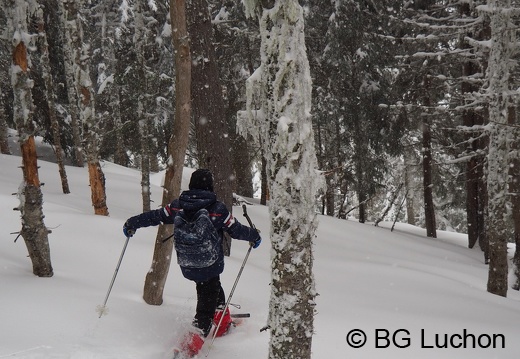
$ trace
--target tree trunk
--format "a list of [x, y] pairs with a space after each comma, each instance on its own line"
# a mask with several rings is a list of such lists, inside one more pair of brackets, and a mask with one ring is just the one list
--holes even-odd
[[141, 135], [141, 188], [143, 207], [143, 212], [149, 211], [151, 208], [151, 202], [150, 179], [150, 164], [151, 152], [150, 146], [149, 123], [144, 119], [144, 123], [140, 123]]
[[22, 157], [23, 183], [19, 191], [20, 205], [18, 209], [21, 211], [22, 223], [21, 235], [24, 239], [33, 265], [33, 273], [40, 277], [49, 277], [53, 276], [48, 239], [48, 232], [43, 220], [43, 202], [38, 173], [37, 156], [34, 138], [33, 107], [31, 92], [32, 80], [28, 77], [30, 62], [28, 48], [35, 44], [25, 44], [22, 40], [31, 38], [27, 28], [28, 10], [28, 4], [11, 1], [9, 5], [12, 10], [12, 22], [16, 27], [17, 37], [13, 37], [12, 42], [13, 47], [12, 56], [11, 76], [14, 98], [13, 106], [14, 118], [18, 131]]
[[2, 153], [6, 155], [10, 155], [11, 154], [11, 150], [9, 148], [9, 140], [8, 142], [9, 129], [7, 126], [7, 122], [5, 117], [3, 104], [1, 100], [2, 95], [0, 92], [0, 153]]
[[[230, 142], [232, 145], [232, 157], [233, 169], [235, 180], [235, 186], [232, 190], [239, 195], [252, 198], [254, 193], [253, 194], [252, 166], [249, 145], [248, 141], [234, 131], [230, 131]], [[242, 103], [238, 101], [238, 95], [234, 89], [228, 89], [228, 99], [226, 111], [226, 117], [230, 123], [233, 123], [233, 128], [236, 128], [236, 117], [239, 110], [241, 110]]]
[[[485, 146], [484, 141], [481, 135], [478, 139], [474, 139], [475, 134], [469, 133], [467, 137], [468, 145], [467, 150], [471, 157], [466, 166], [466, 207], [467, 219], [468, 247], [472, 248], [478, 243], [482, 242], [482, 236], [485, 236], [484, 229], [483, 203], [486, 195], [483, 170], [484, 164], [484, 157], [478, 152], [485, 152]], [[463, 125], [469, 128], [484, 124], [484, 118], [474, 109], [465, 109], [462, 114]], [[469, 79], [483, 70], [475, 64], [473, 60], [468, 60], [463, 63], [462, 70], [463, 78]], [[461, 85], [461, 91], [463, 96], [472, 94], [478, 91], [478, 86], [474, 85], [471, 81], [463, 81]], [[470, 16], [472, 10], [469, 3], [461, 3], [459, 10], [463, 16]], [[483, 26], [482, 31], [475, 36], [479, 40], [484, 40], [483, 36], [483, 32], [486, 26]], [[468, 47], [463, 39], [462, 47]], [[486, 253], [485, 248], [480, 248]], [[480, 131], [476, 134], [480, 136]]]
[[[182, 174], [189, 135], [191, 111], [191, 67], [190, 44], [186, 25], [185, 0], [170, 0], [170, 12], [172, 27], [172, 33], [175, 55], [176, 80], [175, 85], [175, 118], [173, 122], [173, 131], [168, 146], [168, 150], [171, 160], [167, 162], [163, 193], [162, 205], [165, 206], [180, 194]], [[162, 240], [173, 233], [172, 226], [161, 225], [158, 230], [155, 245], [152, 265], [146, 276], [143, 297], [146, 303], [153, 305], [162, 305], [164, 288], [170, 265], [173, 248], [173, 239], [163, 243]]]
[[145, 58], [144, 49], [146, 45], [145, 24], [144, 17], [145, 5], [143, 0], [138, 0], [134, 2], [134, 33], [133, 40], [137, 61], [137, 68], [135, 69], [137, 81], [136, 83], [138, 96], [137, 101], [137, 117], [139, 121], [139, 127], [141, 143], [141, 187], [143, 207], [143, 212], [151, 210], [150, 193], [150, 132], [149, 119], [145, 110], [145, 100], [147, 88], [146, 84], [145, 67]]
[[[215, 190], [219, 199], [226, 204], [227, 208], [232, 212], [233, 204], [233, 196], [234, 180], [231, 155], [231, 147], [229, 137], [229, 127], [225, 119], [224, 104], [213, 42], [213, 35], [211, 19], [207, 0], [189, 0], [187, 8], [188, 32], [190, 36], [192, 57], [194, 70], [192, 74], [192, 105], [195, 127], [199, 167], [208, 169], [214, 174]], [[226, 235], [223, 245], [225, 255], [230, 255], [231, 238]]]
[[326, 215], [330, 216], [334, 216], [335, 214], [335, 188], [334, 183], [335, 183], [334, 179], [335, 175], [336, 174], [332, 173], [327, 176], [326, 177], [326, 186], [325, 199], [325, 203]]
[[5, 154], [11, 154], [8, 142], [8, 127], [4, 108], [4, 104], [2, 90], [0, 86], [0, 153]]
[[416, 224], [414, 200], [415, 186], [415, 180], [414, 173], [417, 172], [412, 170], [415, 164], [412, 145], [407, 144], [403, 150], [404, 164], [404, 176], [406, 205], [407, 223], [412, 225]]
[[192, 83], [192, 114], [195, 124], [199, 167], [208, 168], [215, 176], [215, 189], [220, 200], [224, 202], [228, 208], [232, 209], [232, 194], [233, 182], [231, 160], [230, 156], [229, 129], [224, 116], [224, 106], [218, 70], [214, 52], [212, 27], [207, 0], [189, 0], [187, 8], [188, 32], [190, 36], [191, 55], [193, 60]]
[[38, 39], [38, 46], [41, 52], [41, 59], [42, 75], [45, 85], [46, 97], [49, 110], [49, 115], [53, 138], [54, 149], [58, 166], [63, 194], [69, 194], [70, 192], [64, 161], [64, 154], [62, 149], [60, 135], [61, 137], [59, 122], [58, 122], [55, 99], [53, 79], [52, 79], [49, 56], [48, 49], [47, 36], [44, 29], [43, 10], [40, 8], [37, 13], [38, 27], [39, 34]]
[[520, 290], [520, 152], [520, 140], [519, 142], [520, 134], [518, 128], [514, 127], [517, 123], [516, 116], [516, 107], [509, 107], [509, 119], [508, 123], [512, 125], [513, 133], [511, 144], [511, 152], [512, 156], [509, 168], [509, 176], [510, 180], [509, 185], [509, 192], [511, 195], [511, 204], [512, 216], [514, 227], [514, 241], [516, 246], [513, 261], [515, 280], [512, 288], [516, 290]]
[[489, 268], [487, 288], [488, 292], [502, 296], [507, 296], [508, 282], [508, 270], [507, 247], [509, 232], [510, 231], [506, 222], [507, 210], [508, 159], [509, 149], [508, 138], [510, 131], [507, 125], [510, 99], [508, 97], [511, 68], [510, 63], [513, 45], [515, 41], [514, 29], [510, 28], [510, 13], [504, 10], [510, 8], [510, 0], [488, 0], [488, 6], [491, 11], [491, 45], [488, 69], [489, 86], [488, 90], [490, 123], [488, 124], [489, 132], [488, 175], [487, 185], [488, 191], [488, 213], [489, 223], [488, 227], [489, 249]]
[[[80, 62], [73, 63], [74, 75], [74, 83], [78, 97], [79, 120], [84, 130], [86, 160], [87, 160], [92, 203], [96, 215], [109, 216], [106, 200], [106, 196], [105, 179], [99, 159], [99, 150], [101, 133], [99, 121], [97, 121], [95, 114], [95, 110], [93, 84], [90, 77], [90, 62], [91, 56], [89, 39], [84, 35], [83, 26], [81, 22], [82, 17], [76, 12], [74, 17], [75, 6], [67, 2], [71, 6], [66, 6], [66, 18], [74, 21], [77, 27], [76, 34], [79, 38], [80, 48], [72, 50], [79, 52], [79, 57], [74, 57], [73, 59]], [[71, 45], [77, 45], [75, 42]]]
[[364, 183], [365, 179], [364, 179], [362, 166], [360, 160], [356, 160], [356, 188], [359, 206], [358, 209], [358, 221], [361, 223], [365, 223], [366, 219], [366, 207], [367, 195], [364, 188]]
[[263, 205], [267, 205], [267, 201], [269, 200], [268, 181], [267, 176], [267, 164], [265, 158], [266, 158], [264, 153], [262, 149], [261, 151], [262, 155], [261, 162], [261, 191], [260, 204]]
[[436, 226], [435, 211], [433, 199], [432, 166], [431, 136], [431, 129], [428, 120], [425, 118], [422, 125], [423, 133], [422, 139], [423, 149], [422, 157], [423, 175], [423, 191], [424, 201], [425, 221], [426, 231], [428, 237], [436, 238]]
[[75, 77], [76, 68], [80, 61], [81, 39], [79, 31], [78, 8], [81, 5], [75, 0], [64, 0], [58, 2], [62, 16], [63, 27], [65, 31], [64, 51], [65, 63], [66, 82], [69, 106], [68, 110], [71, 117], [71, 123], [73, 138], [73, 150], [74, 154], [73, 159], [74, 165], [80, 167], [84, 167], [84, 157], [82, 145], [81, 124], [79, 113], [78, 100], [79, 95], [77, 92]]
[[[305, 50], [303, 10], [296, 0], [274, 1], [273, 9], [264, 9], [260, 17], [262, 65], [248, 81], [247, 105], [249, 117], [239, 125], [240, 132], [258, 138], [266, 157], [268, 185], [270, 195], [269, 210], [270, 209], [272, 254], [271, 263], [272, 274], [270, 308], [268, 323], [271, 331], [269, 359], [310, 358], [313, 330], [315, 289], [314, 285], [312, 243], [317, 227], [317, 215], [315, 211], [315, 201], [318, 190], [323, 188], [323, 178], [317, 174], [317, 163], [310, 111], [312, 90], [308, 60]], [[253, 115], [253, 94], [255, 90], [259, 92], [261, 108], [264, 117], [260, 119]], [[245, 7], [250, 15], [256, 10]]]

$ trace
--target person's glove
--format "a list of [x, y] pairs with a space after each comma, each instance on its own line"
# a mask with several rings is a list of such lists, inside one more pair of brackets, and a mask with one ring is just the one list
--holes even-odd
[[255, 249], [259, 247], [261, 243], [262, 240], [260, 236], [259, 236], [257, 240], [253, 241], [251, 241], [252, 248]]
[[135, 229], [128, 226], [128, 222], [125, 222], [124, 226], [123, 227], [123, 232], [126, 237], [132, 237], [136, 232], [136, 230]]

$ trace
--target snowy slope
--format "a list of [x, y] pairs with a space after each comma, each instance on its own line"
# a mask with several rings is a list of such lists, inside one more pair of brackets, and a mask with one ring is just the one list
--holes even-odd
[[[124, 243], [121, 227], [127, 217], [140, 212], [140, 177], [139, 172], [104, 162], [110, 217], [93, 216], [86, 168], [66, 167], [72, 193], [63, 196], [56, 164], [40, 161], [40, 177], [43, 182], [45, 225], [53, 230], [49, 237], [55, 275], [51, 278], [38, 278], [33, 275], [23, 239], [13, 242], [20, 227], [19, 213], [12, 210], [17, 204], [15, 193], [21, 180], [20, 157], [0, 155], [0, 289], [0, 358], [51, 358], [98, 359], [119, 358], [164, 359], [175, 338], [191, 321], [195, 304], [195, 285], [182, 278], [176, 264], [172, 263], [162, 306], [149, 306], [142, 301], [144, 279], [151, 262], [156, 231], [152, 228], [142, 229], [131, 239], [108, 303], [109, 313], [99, 319], [95, 308], [103, 302]], [[315, 244], [315, 273], [318, 293], [312, 357], [319, 359], [336, 358], [514, 358], [520, 357], [520, 294], [511, 290], [507, 299], [486, 293], [487, 269], [479, 252], [465, 248], [465, 235], [441, 232], [438, 240], [424, 238], [422, 230], [402, 224], [392, 233], [384, 223], [379, 227], [320, 216], [320, 225]], [[252, 316], [235, 329], [232, 335], [217, 339], [208, 357], [216, 359], [246, 358], [253, 359], [267, 358], [269, 333], [258, 331], [266, 324], [269, 300], [270, 256], [268, 211], [266, 207], [255, 205], [248, 208], [249, 214], [264, 236], [262, 246], [252, 252], [232, 300], [243, 307], [233, 312], [250, 312]], [[235, 241], [222, 278], [224, 287], [229, 293], [247, 249], [247, 243]], [[348, 345], [346, 337], [354, 329], [364, 330], [368, 338], [363, 348], [355, 349]], [[154, 175], [152, 193], [155, 205], [161, 202], [161, 175]], [[463, 341], [457, 336], [466, 333], [467, 345], [472, 344], [470, 335], [480, 339], [479, 348], [453, 348]], [[435, 336], [443, 343], [445, 336], [454, 337], [449, 349], [435, 348]], [[494, 334], [498, 348], [481, 348]], [[395, 334], [395, 343], [383, 339], [386, 332]], [[237, 206], [234, 211], [239, 221], [247, 223]], [[358, 342], [362, 337], [357, 333], [351, 337]], [[200, 358], [205, 358], [206, 345]]]

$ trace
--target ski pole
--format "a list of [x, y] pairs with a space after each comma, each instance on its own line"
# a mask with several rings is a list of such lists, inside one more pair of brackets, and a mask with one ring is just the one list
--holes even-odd
[[252, 222], [247, 212], [246, 206], [244, 203], [242, 206], [243, 210], [243, 214], [244, 216], [247, 220], [251, 228], [256, 229], [255, 225]]
[[118, 262], [114, 273], [107, 293], [104, 302], [102, 306], [98, 307], [99, 317], [100, 319], [102, 315], [106, 313], [107, 308], [106, 307], [107, 302], [113, 286], [118, 272], [125, 252], [130, 238], [131, 237], [127, 236], [126, 239], [123, 249]]
[[[228, 297], [228, 299], [222, 312], [225, 314], [230, 304], [233, 295], [237, 285], [242, 273], [245, 266], [254, 243], [250, 242], [250, 245], [247, 252], [240, 269], [236, 279]], [[216, 334], [221, 325], [224, 316], [225, 315], [221, 315], [219, 322], [213, 333], [211, 342], [208, 350], [205, 356], [208, 357], [216, 337]], [[247, 213], [246, 207], [247, 206], [243, 205], [244, 216], [245, 216], [249, 223], [251, 228], [256, 229], [252, 222]]]

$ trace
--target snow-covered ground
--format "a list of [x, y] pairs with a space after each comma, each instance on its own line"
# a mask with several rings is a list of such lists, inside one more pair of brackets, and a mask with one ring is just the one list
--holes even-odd
[[[179, 333], [190, 323], [196, 302], [194, 284], [182, 278], [176, 264], [172, 263], [162, 306], [149, 306], [142, 299], [144, 279], [151, 262], [156, 232], [155, 228], [141, 229], [130, 241], [108, 302], [109, 313], [99, 319], [96, 309], [103, 301], [125, 241], [121, 228], [126, 218], [140, 212], [140, 172], [104, 162], [103, 168], [106, 176], [109, 217], [95, 216], [91, 207], [87, 169], [66, 167], [72, 194], [62, 195], [56, 163], [40, 161], [40, 177], [43, 182], [45, 225], [53, 231], [49, 236], [54, 275], [51, 279], [34, 277], [23, 239], [14, 240], [20, 228], [19, 212], [12, 210], [19, 204], [15, 194], [21, 181], [21, 158], [0, 154], [0, 358], [53, 358], [98, 359], [113, 358], [164, 359]], [[394, 232], [390, 232], [388, 223], [381, 223], [380, 227], [321, 216], [315, 246], [315, 274], [318, 294], [313, 342], [313, 358], [512, 358], [520, 358], [520, 293], [510, 290], [508, 299], [486, 293], [487, 268], [479, 251], [467, 249], [465, 235], [441, 232], [437, 240], [425, 238], [423, 230], [400, 223]], [[270, 290], [270, 251], [268, 210], [265, 206], [253, 205], [247, 208], [250, 216], [263, 235], [263, 244], [251, 254], [233, 298], [243, 308], [232, 312], [248, 312], [252, 315], [226, 337], [217, 339], [208, 357], [215, 359], [266, 359], [268, 354], [269, 332], [260, 332], [267, 319]], [[235, 241], [222, 278], [225, 289], [230, 290], [247, 250], [246, 242]], [[152, 196], [156, 205], [161, 203], [161, 174], [153, 176]], [[359, 343], [364, 332], [366, 336], [366, 345], [355, 350], [347, 340]], [[234, 211], [238, 220], [247, 223], [237, 206]], [[204, 358], [208, 349], [207, 344], [198, 358]], [[449, 348], [435, 348], [445, 343], [447, 336]]]

